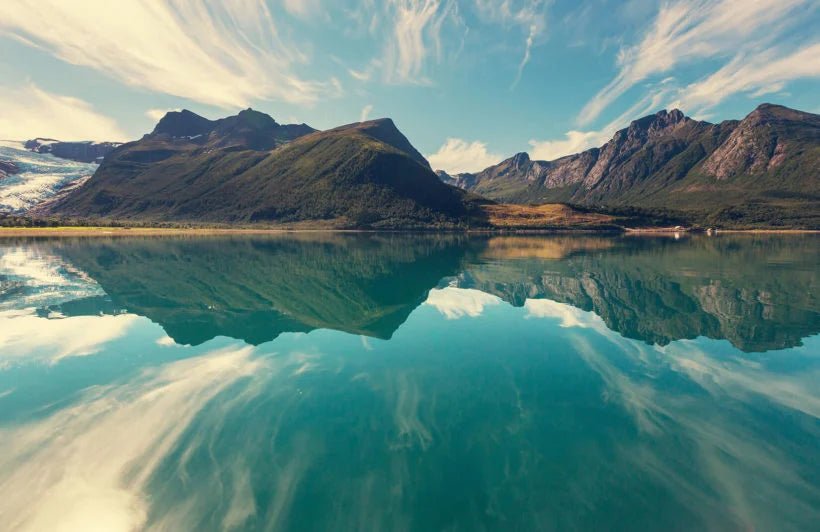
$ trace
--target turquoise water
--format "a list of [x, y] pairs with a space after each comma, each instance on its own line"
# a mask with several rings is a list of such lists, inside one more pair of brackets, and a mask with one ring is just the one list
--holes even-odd
[[126, 238], [0, 240], [0, 528], [14, 530], [814, 530], [820, 518], [820, 304], [818, 297], [819, 238], [815, 236], [731, 236], [679, 238], [578, 237], [495, 237], [317, 234], [270, 237]]

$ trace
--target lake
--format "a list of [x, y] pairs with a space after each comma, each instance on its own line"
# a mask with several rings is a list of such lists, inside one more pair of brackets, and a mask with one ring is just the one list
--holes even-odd
[[0, 239], [0, 528], [12, 530], [649, 530], [815, 530], [820, 519], [820, 239], [817, 235], [620, 236], [502, 236], [298, 233], [269, 236]]

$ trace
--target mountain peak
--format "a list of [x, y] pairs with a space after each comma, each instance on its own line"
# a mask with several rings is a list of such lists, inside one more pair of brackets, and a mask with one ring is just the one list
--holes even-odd
[[769, 103], [763, 103], [756, 107], [743, 121], [758, 124], [765, 123], [771, 121], [781, 121], [779, 120], [807, 122], [817, 125], [820, 120], [820, 115], [797, 110], [781, 105]]
[[519, 152], [514, 155], [510, 160], [513, 166], [517, 168], [524, 166], [530, 162], [530, 158], [528, 152]]
[[179, 111], [170, 111], [166, 113], [153, 130], [152, 134], [165, 134], [174, 137], [189, 137], [204, 134], [210, 131], [213, 127], [213, 122], [201, 116], [186, 109]]
[[425, 159], [423, 155], [415, 149], [405, 135], [400, 131], [391, 118], [379, 118], [362, 122], [352, 123], [329, 130], [328, 133], [354, 131], [358, 131], [373, 138], [398, 149], [408, 154], [413, 159], [426, 168], [431, 169], [429, 162]]
[[238, 122], [252, 127], [261, 128], [270, 127], [278, 125], [276, 121], [268, 114], [248, 108], [239, 112], [235, 117]]

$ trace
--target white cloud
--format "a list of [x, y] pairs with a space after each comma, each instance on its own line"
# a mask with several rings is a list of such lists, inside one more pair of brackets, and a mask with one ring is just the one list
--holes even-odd
[[437, 0], [390, 0], [387, 5], [393, 9], [391, 35], [386, 46], [382, 63], [385, 82], [394, 83], [413, 83], [426, 84], [431, 82], [424, 74], [425, 62], [432, 53], [437, 60], [441, 60], [441, 33], [443, 22], [450, 16], [457, 16], [457, 5], [451, 0], [444, 2]]
[[274, 99], [299, 104], [309, 104], [335, 89], [330, 82], [304, 81], [294, 72], [294, 66], [308, 61], [296, 44], [286, 44], [280, 37], [264, 0], [204, 3], [197, 0], [138, 0], [115, 2], [104, 0], [86, 0], [81, 9], [75, 4], [58, 0], [21, 0], [5, 4], [0, 22], [0, 35], [7, 35], [51, 53], [67, 63], [93, 68], [127, 85], [186, 98], [226, 108], [247, 107], [252, 100]]
[[117, 386], [96, 386], [87, 389], [79, 401], [46, 417], [0, 429], [3, 451], [0, 455], [0, 512], [4, 517], [5, 526], [17, 530], [135, 530], [144, 528], [151, 507], [146, 492], [152, 476], [179, 442], [193, 420], [214, 397], [241, 379], [253, 376], [263, 368], [263, 363], [252, 357], [252, 348], [228, 349], [150, 369], [131, 381]]
[[526, 66], [530, 61], [532, 48], [544, 35], [547, 27], [546, 18], [547, 1], [541, 0], [505, 0], [500, 2], [496, 0], [475, 0], [475, 6], [479, 15], [483, 20], [505, 26], [518, 26], [525, 32], [524, 51], [518, 65], [516, 76], [511, 86], [512, 89], [518, 84]]
[[179, 108], [167, 109], [163, 109], [153, 108], [145, 112], [145, 116], [146, 116], [154, 122], [158, 122], [164, 117], [166, 113], [174, 111], [177, 112], [182, 110]]
[[350, 76], [359, 81], [369, 81], [372, 76], [372, 72], [370, 69], [360, 70], [362, 71], [356, 70], [351, 68], [347, 70]]
[[605, 131], [581, 131], [573, 130], [565, 133], [565, 138], [560, 140], [548, 140], [544, 141], [534, 140], [529, 140], [530, 148], [529, 153], [532, 159], [539, 160], [553, 160], [571, 154], [577, 153], [601, 144], [607, 141], [609, 137]]
[[295, 17], [303, 19], [311, 19], [317, 16], [321, 13], [321, 0], [282, 0], [283, 8], [290, 14]]
[[681, 90], [680, 99], [674, 104], [686, 109], [702, 111], [712, 108], [731, 95], [739, 93], [749, 93], [753, 98], [782, 91], [786, 83], [795, 79], [820, 77], [820, 43], [815, 43], [790, 52], [775, 50], [753, 56], [739, 55], [723, 67], [706, 78], [691, 84]]
[[443, 289], [435, 289], [431, 290], [425, 304], [432, 306], [448, 319], [458, 319], [465, 316], [474, 317], [480, 316], [483, 312], [485, 307], [497, 305], [502, 301], [499, 298], [481, 291], [472, 289], [463, 289], [452, 287], [448, 287]]
[[628, 126], [631, 121], [656, 111], [663, 107], [666, 100], [674, 91], [672, 86], [673, 78], [667, 78], [652, 87], [648, 94], [636, 102], [616, 118], [599, 130], [583, 131], [572, 130], [565, 133], [565, 138], [557, 140], [530, 140], [530, 157], [535, 160], [553, 160], [568, 155], [577, 153], [593, 147], [598, 147], [609, 141], [618, 130]]
[[486, 143], [478, 141], [469, 142], [458, 138], [448, 138], [444, 144], [433, 154], [426, 156], [433, 168], [444, 170], [449, 173], [474, 172], [480, 171], [499, 162], [504, 158], [500, 155], [488, 152]]
[[35, 362], [54, 364], [64, 358], [93, 355], [97, 353], [108, 343], [122, 337], [139, 319], [136, 315], [98, 316], [83, 316], [49, 319], [43, 318], [33, 314], [22, 314], [18, 311], [0, 312], [0, 320], [3, 324], [0, 334], [0, 368], [10, 365]]
[[653, 23], [639, 44], [621, 49], [618, 58], [619, 73], [585, 105], [578, 117], [579, 124], [588, 124], [598, 117], [602, 111], [633, 86], [653, 75], [668, 72], [677, 65], [698, 59], [733, 55], [737, 50], [742, 49], [760, 53], [784, 32], [795, 19], [794, 15], [800, 7], [806, 7], [807, 0], [680, 0], [674, 3], [663, 5]]
[[108, 140], [112, 141], [127, 140], [128, 136], [119, 127], [114, 120], [99, 113], [86, 101], [73, 97], [51, 93], [41, 89], [33, 83], [16, 87], [0, 87], [0, 138], [22, 140], [38, 137], [48, 137], [64, 140]]
[[574, 306], [546, 299], [526, 299], [524, 307], [527, 311], [526, 318], [549, 318], [556, 319], [560, 322], [560, 326], [566, 328], [572, 327], [589, 328], [593, 327], [599, 329], [603, 322], [595, 313], [584, 311]]
[[373, 105], [369, 104], [363, 107], [360, 114], [359, 121], [363, 122], [367, 121], [373, 109]]

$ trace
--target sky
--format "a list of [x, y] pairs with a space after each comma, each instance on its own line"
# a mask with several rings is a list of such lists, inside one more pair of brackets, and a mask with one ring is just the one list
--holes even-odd
[[280, 0], [3, 0], [0, 35], [0, 139], [22, 140], [39, 136], [70, 140], [131, 140], [146, 134], [166, 111], [186, 108], [214, 120], [249, 107], [268, 113], [281, 123], [307, 123], [319, 130], [370, 118], [389, 117], [435, 167], [452, 172], [477, 171], [524, 150], [533, 158], [548, 160], [602, 144], [630, 121], [662, 109], [678, 108], [694, 118], [712, 121], [741, 118], [765, 101], [820, 114], [820, 3], [816, 0]]

